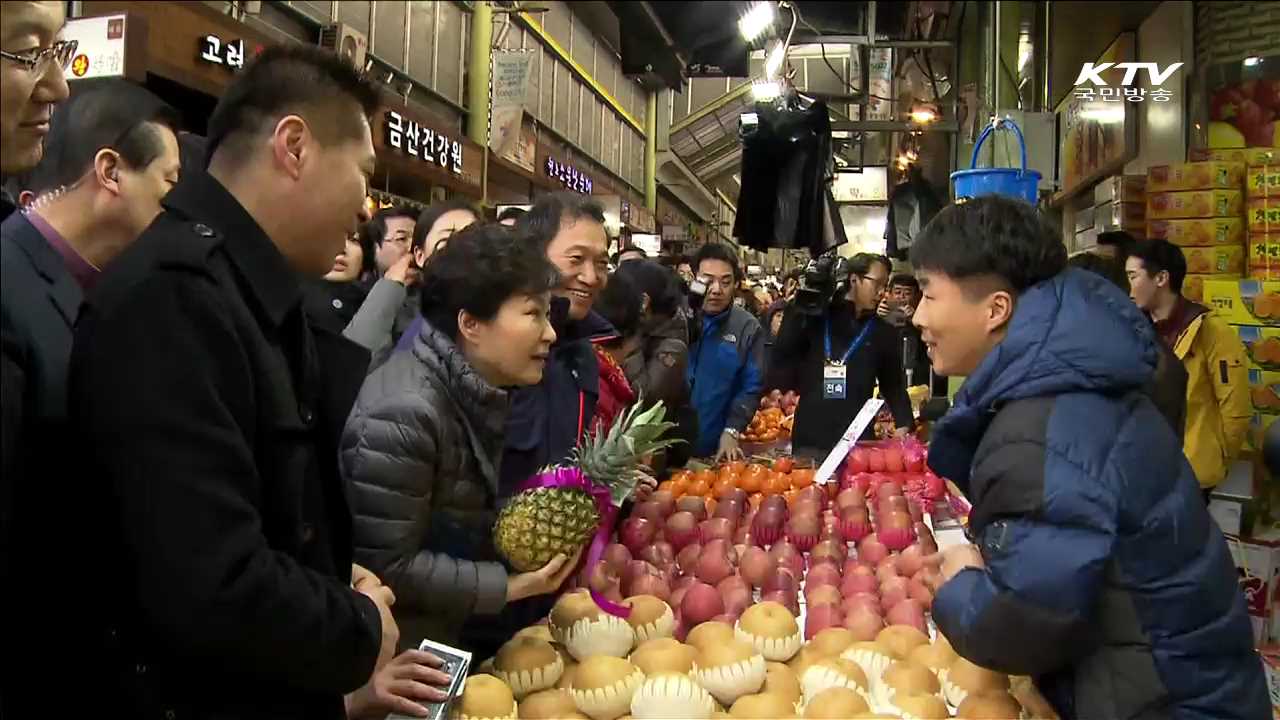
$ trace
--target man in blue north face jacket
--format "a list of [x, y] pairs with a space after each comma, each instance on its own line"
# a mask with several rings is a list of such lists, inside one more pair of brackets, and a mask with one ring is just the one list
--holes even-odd
[[707, 286], [699, 318], [701, 323], [700, 338], [690, 347], [687, 374], [691, 387], [692, 403], [698, 414], [699, 437], [694, 455], [737, 458], [743, 456], [739, 447], [740, 436], [758, 409], [763, 381], [763, 360], [765, 333], [754, 316], [733, 304], [735, 290], [742, 276], [736, 257], [722, 245], [710, 243], [701, 248], [695, 259], [697, 278]]
[[930, 560], [941, 564], [943, 581], [932, 606], [934, 621], [959, 654], [989, 669], [1031, 676], [1064, 720], [1160, 718], [1262, 720], [1271, 716], [1261, 663], [1253, 645], [1244, 601], [1224, 538], [1206, 510], [1179, 439], [1143, 391], [1154, 373], [1159, 351], [1152, 326], [1113, 284], [1089, 272], [1067, 269], [1064, 245], [1029, 204], [991, 195], [945, 208], [918, 237], [910, 254], [925, 296], [914, 316], [937, 373], [967, 378], [953, 409], [933, 430], [930, 467], [955, 481], [973, 503], [968, 530], [975, 544], [955, 546]]

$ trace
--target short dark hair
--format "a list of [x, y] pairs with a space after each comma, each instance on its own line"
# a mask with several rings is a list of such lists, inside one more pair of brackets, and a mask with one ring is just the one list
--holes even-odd
[[437, 221], [448, 212], [463, 210], [471, 213], [477, 220], [481, 217], [474, 207], [467, 201], [455, 199], [430, 205], [418, 215], [412, 236], [411, 245], [411, 251], [423, 247], [427, 236]]
[[942, 209], [917, 236], [910, 251], [910, 260], [916, 270], [937, 271], [957, 280], [995, 278], [1016, 294], [1061, 273], [1066, 267], [1067, 253], [1061, 237], [1028, 202], [997, 195], [983, 195]]
[[729, 264], [733, 270], [735, 282], [740, 282], [742, 278], [742, 273], [737, 256], [726, 246], [719, 243], [709, 242], [700, 247], [694, 258], [692, 265], [695, 274], [699, 272], [701, 264], [707, 260], [723, 261]]
[[633, 336], [641, 329], [641, 314], [642, 290], [627, 275], [615, 272], [611, 277], [592, 308], [611, 324], [621, 339]]
[[876, 264], [881, 264], [886, 268], [886, 272], [892, 272], [893, 267], [892, 262], [888, 257], [880, 254], [872, 253], [858, 253], [849, 259], [847, 265], [848, 275], [866, 276], [870, 271], [872, 266]]
[[117, 152], [124, 163], [135, 169], [145, 168], [163, 152], [163, 140], [157, 126], [168, 128], [176, 136], [180, 121], [176, 110], [144, 87], [122, 79], [89, 80], [87, 86], [78, 85], [71, 99], [57, 107], [52, 116], [42, 159], [33, 171], [27, 188], [37, 194], [72, 185], [93, 167], [95, 157], [100, 150], [109, 148]]
[[499, 213], [496, 220], [500, 223], [509, 220], [519, 220], [527, 211], [522, 208], [514, 206], [509, 206]]
[[616, 278], [621, 277], [626, 279], [637, 288], [639, 293], [648, 294], [650, 301], [650, 311], [656, 315], [672, 317], [679, 311], [683, 297], [679, 277], [671, 270], [652, 260], [641, 260], [622, 264], [611, 277]]
[[1187, 267], [1184, 253], [1180, 247], [1166, 240], [1152, 239], [1133, 243], [1127, 255], [1141, 260], [1145, 271], [1152, 277], [1163, 271], [1169, 273], [1170, 289], [1177, 294], [1181, 294], [1184, 281], [1187, 274]]
[[387, 228], [387, 220], [395, 218], [405, 218], [417, 221], [418, 212], [411, 207], [404, 205], [394, 205], [389, 207], [379, 209], [368, 222], [361, 226], [361, 235], [369, 241], [375, 249], [381, 247], [386, 238]]
[[457, 315], [463, 310], [484, 321], [493, 319], [504, 302], [516, 294], [541, 294], [559, 285], [560, 276], [554, 265], [530, 242], [513, 242], [512, 229], [491, 223], [473, 225], [460, 232], [432, 256], [423, 273], [420, 306], [423, 317], [437, 330], [456, 340], [458, 334]]
[[568, 220], [572, 222], [585, 218], [602, 225], [605, 221], [603, 207], [599, 202], [588, 196], [569, 192], [557, 192], [541, 196], [528, 211], [517, 220], [517, 227], [544, 252], [547, 247], [559, 232], [564, 221]]
[[1130, 291], [1130, 284], [1122, 263], [1113, 258], [1090, 252], [1083, 252], [1072, 256], [1068, 260], [1068, 266], [1088, 271], [1106, 278], [1126, 293]]
[[[251, 136], [265, 132], [284, 116], [296, 114], [304, 118], [321, 143], [335, 143], [358, 135], [362, 129], [356, 117], [367, 120], [379, 106], [378, 91], [350, 63], [333, 52], [316, 46], [289, 44], [269, 46], [240, 72], [219, 101], [208, 122], [207, 151], [209, 158], [224, 148], [237, 159], [246, 152]], [[358, 106], [359, 116], [354, 111]]]
[[913, 275], [906, 273], [900, 273], [893, 276], [890, 281], [890, 287], [908, 287], [918, 293], [921, 289], [918, 281]]
[[207, 145], [205, 137], [189, 132], [180, 132], [178, 136], [179, 153], [183, 174], [205, 172], [205, 159], [207, 155]]

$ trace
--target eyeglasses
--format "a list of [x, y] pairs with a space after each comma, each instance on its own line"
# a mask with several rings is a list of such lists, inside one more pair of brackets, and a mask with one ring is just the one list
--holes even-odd
[[882, 280], [868, 275], [859, 275], [858, 278], [871, 282], [874, 290], [879, 293], [882, 293], [888, 286], [889, 281], [887, 278]]
[[0, 50], [0, 57], [22, 65], [30, 72], [40, 75], [44, 74], [51, 66], [55, 66], [64, 71], [68, 68], [78, 47], [78, 40], [65, 40], [56, 42], [44, 49], [21, 54], [16, 54]]

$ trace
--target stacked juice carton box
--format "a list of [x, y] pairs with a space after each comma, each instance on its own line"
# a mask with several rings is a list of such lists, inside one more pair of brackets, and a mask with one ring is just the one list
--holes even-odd
[[1235, 328], [1246, 350], [1250, 388], [1250, 397], [1254, 412], [1246, 445], [1246, 449], [1260, 449], [1262, 435], [1280, 413], [1280, 281], [1244, 279], [1240, 280], [1211, 280], [1204, 283], [1204, 303]]
[[1280, 280], [1280, 148], [1258, 148], [1192, 150], [1192, 158], [1209, 162], [1243, 163], [1245, 167], [1243, 181], [1244, 195], [1243, 201], [1244, 219], [1243, 230], [1248, 253], [1247, 276], [1260, 280]]
[[1183, 246], [1188, 273], [1183, 286], [1183, 295], [1202, 303], [1204, 282], [1244, 276], [1246, 253], [1243, 232], [1243, 191], [1245, 163], [1213, 160], [1171, 165], [1154, 166], [1148, 169], [1146, 187], [1146, 225], [1148, 238], [1162, 238]]

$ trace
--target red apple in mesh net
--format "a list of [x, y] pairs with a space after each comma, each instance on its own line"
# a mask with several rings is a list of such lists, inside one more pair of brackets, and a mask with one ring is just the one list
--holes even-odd
[[733, 521], [722, 517], [718, 517], [703, 521], [699, 526], [699, 539], [702, 544], [706, 545], [711, 541], [717, 539], [722, 539], [728, 541], [732, 540], [734, 527]]
[[891, 497], [903, 495], [903, 490], [901, 484], [895, 480], [891, 479], [883, 479], [876, 488], [876, 496], [878, 501], [883, 501]]
[[834, 586], [827, 585], [810, 588], [806, 583], [805, 592], [806, 605], [810, 607], [818, 605], [826, 605], [839, 606], [843, 600], [840, 590]]
[[770, 508], [774, 508], [780, 511], [785, 515], [788, 508], [786, 500], [782, 495], [769, 495], [762, 499], [760, 506], [760, 510], [764, 510]]
[[639, 554], [639, 558], [648, 562], [660, 569], [674, 564], [676, 555], [672, 545], [665, 541], [656, 541], [642, 548]]
[[842, 594], [847, 596], [862, 592], [874, 593], [879, 591], [879, 581], [874, 575], [864, 574], [852, 574], [844, 577], [841, 582], [840, 586]]
[[676, 558], [676, 563], [678, 568], [681, 573], [688, 575], [693, 573], [697, 563], [702, 554], [702, 548], [701, 544], [694, 542], [685, 546], [678, 551]]
[[837, 495], [835, 503], [838, 510], [843, 510], [849, 507], [866, 507], [865, 496], [855, 488], [847, 488], [840, 491]]
[[672, 591], [667, 581], [663, 576], [645, 574], [637, 577], [628, 585], [623, 588], [623, 594], [627, 597], [632, 597], [638, 595], [651, 595], [665, 601], [669, 599]]
[[839, 519], [833, 515], [824, 514], [820, 522], [819, 543], [831, 540], [842, 542]]
[[906, 598], [891, 606], [886, 616], [887, 621], [892, 625], [908, 625], [916, 628], [927, 635], [928, 631], [923, 607], [917, 600]]
[[846, 468], [853, 473], [866, 473], [870, 471], [869, 462], [869, 450], [864, 447], [856, 446], [850, 450], [846, 460]]
[[734, 575], [721, 581], [717, 586], [717, 591], [721, 593], [724, 603], [726, 613], [738, 616], [752, 603], [752, 596], [750, 588], [739, 576]]
[[657, 567], [646, 561], [642, 560], [632, 560], [624, 569], [621, 575], [621, 581], [624, 587], [629, 587], [632, 582], [641, 575], [647, 575], [662, 576], [661, 571]]
[[695, 567], [695, 575], [703, 582], [714, 584], [733, 574], [736, 566], [736, 554], [732, 547], [725, 540], [715, 539], [704, 545], [702, 555]]
[[662, 507], [657, 503], [651, 500], [647, 500], [636, 504], [633, 509], [630, 515], [631, 518], [643, 518], [648, 520], [658, 526], [663, 525], [667, 516], [662, 513]]
[[914, 541], [915, 537], [910, 516], [896, 511], [883, 516], [876, 534], [887, 549], [894, 550], [903, 550]]
[[806, 641], [810, 640], [824, 629], [843, 626], [843, 611], [833, 605], [810, 605], [806, 606], [804, 622], [804, 637]]
[[727, 499], [721, 499], [717, 504], [713, 517], [726, 519], [732, 522], [736, 528], [744, 512], [744, 502], [731, 498]]
[[805, 582], [806, 588], [811, 588], [821, 586], [828, 586], [839, 587], [842, 579], [840, 573], [839, 568], [828, 562], [823, 562], [811, 567], [805, 575]]
[[671, 492], [664, 490], [659, 490], [652, 493], [649, 498], [649, 501], [655, 503], [659, 508], [663, 520], [671, 515], [675, 510], [676, 502], [676, 498]]
[[786, 532], [787, 539], [801, 552], [805, 552], [817, 545], [820, 522], [816, 514], [797, 510], [797, 514], [793, 514], [787, 523]]
[[787, 511], [784, 500], [781, 506], [767, 504], [767, 501], [778, 496], [770, 496], [763, 502], [752, 523], [752, 532], [758, 544], [765, 545], [774, 545], [781, 536], [786, 521]]
[[750, 547], [742, 556], [740, 562], [740, 571], [743, 577], [752, 587], [759, 588], [763, 586], [768, 576], [777, 566], [777, 562], [770, 556], [768, 552], [758, 547]]
[[781, 566], [789, 568], [796, 577], [802, 576], [805, 569], [805, 563], [802, 555], [795, 545], [788, 541], [784, 540], [773, 544], [769, 552], [771, 557]]
[[900, 554], [896, 556], [898, 574], [908, 577], [914, 576], [923, 566], [923, 562], [924, 554], [920, 545], [917, 542], [904, 549]]
[[790, 516], [793, 518], [799, 515], [811, 515], [816, 518], [820, 518], [823, 508], [821, 504], [812, 498], [807, 499], [797, 499], [790, 507]]
[[698, 521], [695, 515], [688, 511], [681, 510], [673, 514], [667, 521], [665, 529], [666, 540], [678, 551], [698, 539]]
[[882, 613], [880, 598], [877, 592], [859, 592], [852, 595], [846, 595], [841, 604], [841, 608], [847, 613], [851, 612], [860, 607], [862, 607], [878, 615]]
[[881, 596], [881, 607], [886, 610], [908, 598], [908, 581], [906, 578], [896, 577], [881, 584], [880, 592]]
[[720, 501], [730, 500], [734, 502], [740, 507], [745, 507], [748, 502], [748, 493], [744, 490], [740, 488], [734, 488]]
[[842, 575], [846, 577], [850, 575], [859, 574], [864, 574], [874, 577], [874, 566], [856, 557], [850, 557], [844, 564]]
[[885, 626], [884, 621], [881, 616], [864, 605], [858, 605], [848, 612], [844, 619], [844, 627], [850, 631], [858, 641], [873, 641], [879, 633]]
[[881, 517], [892, 512], [899, 512], [905, 514], [909, 513], [909, 501], [903, 496], [899, 495], [896, 495], [881, 499], [878, 505], [878, 513]]
[[624, 521], [619, 531], [619, 541], [628, 548], [635, 557], [645, 546], [652, 542], [658, 528], [654, 522], [642, 517], [632, 517]]
[[794, 596], [798, 595], [800, 585], [796, 575], [788, 569], [784, 567], [778, 567], [773, 570], [766, 579], [762, 587], [763, 592], [767, 594], [774, 592], [781, 591]]
[[799, 616], [799, 608], [798, 595], [780, 590], [766, 593], [762, 596], [762, 602], [776, 602], [784, 606], [794, 615]]
[[623, 545], [619, 543], [615, 543], [606, 547], [602, 555], [602, 563], [612, 569], [615, 574], [620, 574], [623, 569], [633, 558], [631, 552]]
[[848, 542], [859, 542], [871, 532], [871, 524], [869, 515], [865, 507], [848, 507], [841, 511], [839, 525], [842, 539]]
[[877, 448], [869, 448], [867, 452], [867, 462], [869, 471], [875, 473], [882, 473], [886, 471], [885, 461], [883, 451]]
[[691, 512], [695, 517], [695, 521], [699, 522], [707, 518], [707, 510], [704, 498], [696, 496], [687, 496], [677, 499], [677, 511]]
[[830, 557], [838, 568], [842, 567], [848, 556], [848, 550], [846, 545], [843, 541], [836, 539], [821, 540], [813, 549], [810, 554], [811, 560], [815, 560]]
[[712, 585], [702, 582], [695, 582], [685, 592], [680, 603], [681, 615], [691, 626], [695, 627], [702, 622], [710, 620], [716, 616], [724, 613], [724, 602], [720, 594]]
[[858, 543], [858, 559], [864, 562], [874, 565], [878, 563], [888, 556], [889, 551], [885, 544], [874, 534], [868, 536]]
[[921, 581], [913, 578], [908, 583], [908, 597], [918, 602], [926, 610], [931, 608], [934, 595], [932, 591]]

